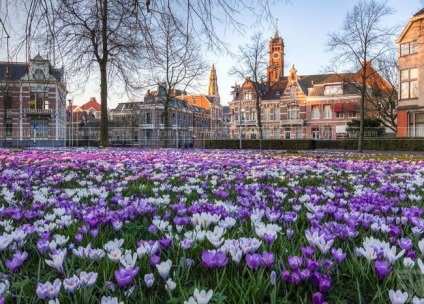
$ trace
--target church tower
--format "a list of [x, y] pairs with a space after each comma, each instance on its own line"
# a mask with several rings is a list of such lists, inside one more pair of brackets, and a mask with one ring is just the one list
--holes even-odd
[[284, 43], [283, 39], [282, 39], [279, 34], [277, 29], [273, 38], [271, 38], [269, 44], [269, 65], [267, 69], [267, 75], [268, 87], [270, 87], [278, 80], [283, 78], [284, 74]]
[[217, 80], [216, 70], [215, 69], [214, 64], [213, 64], [210, 71], [209, 81], [208, 92], [208, 96], [214, 96], [218, 97], [219, 95]]

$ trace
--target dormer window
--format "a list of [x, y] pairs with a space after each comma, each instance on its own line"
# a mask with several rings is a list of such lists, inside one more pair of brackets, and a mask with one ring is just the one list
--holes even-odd
[[290, 103], [295, 103], [296, 101], [296, 85], [295, 87], [294, 85], [290, 87]]
[[34, 73], [34, 79], [37, 80], [44, 80], [45, 78], [45, 76], [43, 70], [39, 69], [36, 69]]
[[245, 100], [251, 100], [252, 99], [252, 95], [251, 91], [246, 91], [245, 94]]
[[343, 93], [343, 89], [341, 84], [339, 85], [326, 85], [324, 89], [324, 95], [342, 95]]

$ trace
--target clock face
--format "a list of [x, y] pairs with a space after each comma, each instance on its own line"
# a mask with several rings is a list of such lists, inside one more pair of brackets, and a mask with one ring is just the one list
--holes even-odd
[[279, 57], [279, 53], [278, 52], [274, 52], [273, 55], [274, 58], [278, 58]]

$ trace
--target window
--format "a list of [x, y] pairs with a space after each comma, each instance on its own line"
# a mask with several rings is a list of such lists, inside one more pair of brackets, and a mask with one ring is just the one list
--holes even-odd
[[351, 118], [355, 118], [356, 116], [356, 111], [349, 111], [348, 113], [348, 117]]
[[287, 119], [290, 120], [295, 120], [299, 119], [299, 107], [297, 106], [288, 106], [287, 115]]
[[268, 127], [267, 126], [264, 130], [263, 138], [265, 139], [269, 139], [270, 137], [270, 128]]
[[295, 87], [294, 85], [290, 87], [290, 101], [291, 103], [295, 103], [296, 101], [296, 85]]
[[256, 121], [256, 110], [254, 109], [250, 109], [250, 113], [249, 111], [250, 116], [249, 120], [254, 121]]
[[319, 139], [319, 128], [312, 128], [312, 138], [315, 139]]
[[280, 108], [276, 108], [278, 107], [274, 108], [273, 119], [273, 120], [278, 121], [280, 120]]
[[331, 105], [324, 105], [323, 110], [323, 118], [326, 119], [331, 119]]
[[[35, 138], [33, 137], [40, 138], [48, 138], [48, 120], [46, 119], [32, 119], [30, 120], [31, 132], [31, 138]], [[34, 135], [35, 132], [35, 137]]]
[[291, 129], [289, 128], [285, 128], [285, 139], [290, 139], [291, 137]]
[[270, 119], [270, 108], [265, 108], [264, 111], [264, 121], [269, 121]]
[[251, 100], [252, 99], [252, 95], [251, 91], [246, 91], [245, 94], [245, 100]]
[[5, 132], [6, 137], [11, 137], [12, 135], [12, 118], [6, 118], [5, 127]]
[[331, 127], [324, 127], [323, 132], [323, 138], [326, 139], [331, 139]]
[[344, 113], [342, 112], [336, 112], [336, 118], [343, 118], [344, 117]]
[[49, 106], [48, 96], [48, 92], [31, 92], [30, 95], [30, 100], [29, 105], [30, 103], [30, 109], [39, 110], [48, 110]]
[[405, 99], [416, 98], [418, 97], [418, 69], [416, 68], [411, 68], [413, 69], [409, 69], [401, 70], [400, 75], [400, 94], [401, 99]]
[[343, 92], [342, 85], [328, 85], [324, 87], [324, 95], [339, 95], [343, 94]]
[[302, 128], [300, 127], [296, 127], [296, 135], [295, 133], [296, 139], [301, 139], [302, 137]]
[[44, 80], [45, 78], [45, 76], [43, 70], [40, 69], [36, 69], [34, 73], [34, 75], [33, 75], [35, 80]]
[[409, 136], [412, 137], [424, 137], [424, 113], [422, 112], [415, 112], [409, 114]]
[[273, 135], [274, 139], [279, 139], [280, 137], [280, 132], [278, 127], [274, 127], [273, 131]]
[[146, 113], [146, 124], [151, 124], [152, 122], [151, 117], [151, 113], [147, 112], [149, 113]]
[[404, 56], [412, 54], [417, 53], [417, 42], [415, 41], [409, 41], [411, 42], [404, 43], [400, 45], [400, 56]]
[[311, 118], [314, 119], [319, 119], [319, 106], [312, 106], [311, 111]]
[[256, 133], [251, 133], [250, 135], [250, 139], [256, 139]]

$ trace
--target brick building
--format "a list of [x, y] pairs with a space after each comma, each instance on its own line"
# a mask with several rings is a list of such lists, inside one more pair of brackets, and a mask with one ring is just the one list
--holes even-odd
[[63, 69], [58, 69], [52, 66], [49, 60], [44, 59], [39, 54], [27, 62], [0, 62], [0, 146], [17, 147], [38, 145], [43, 146], [62, 146], [65, 144], [66, 132], [66, 85], [64, 81]]
[[[270, 39], [267, 75], [268, 79], [257, 84], [247, 77], [243, 84], [234, 86], [233, 99], [230, 103], [230, 134], [231, 138], [259, 139], [257, 122], [255, 86], [259, 87], [261, 102], [261, 115], [263, 139], [335, 139], [349, 136], [346, 131], [347, 123], [355, 119], [359, 119], [360, 92], [358, 86], [361, 70], [355, 73], [307, 75], [299, 75], [293, 65], [286, 78], [283, 73], [284, 59], [284, 43], [278, 32]], [[367, 63], [367, 70], [373, 73], [370, 82], [386, 85], [386, 81], [373, 70], [370, 63]], [[367, 113], [372, 116], [372, 112]]]
[[424, 37], [422, 33], [424, 28], [424, 9], [422, 9], [410, 18], [410, 19], [398, 38], [397, 43], [399, 47], [399, 56], [398, 61], [400, 73], [400, 86], [399, 99], [397, 111], [398, 117], [398, 128], [397, 137], [424, 137], [424, 69], [423, 65], [424, 61], [424, 50], [423, 45], [424, 41]]

